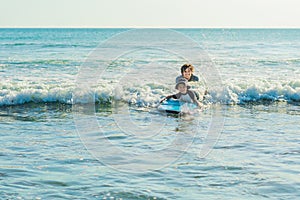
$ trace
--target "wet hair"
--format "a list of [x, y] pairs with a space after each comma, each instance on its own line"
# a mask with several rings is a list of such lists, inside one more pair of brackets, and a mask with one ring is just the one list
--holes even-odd
[[194, 66], [190, 64], [184, 64], [181, 68], [181, 74], [183, 74], [183, 73], [186, 69], [190, 69], [193, 74], [194, 70]]

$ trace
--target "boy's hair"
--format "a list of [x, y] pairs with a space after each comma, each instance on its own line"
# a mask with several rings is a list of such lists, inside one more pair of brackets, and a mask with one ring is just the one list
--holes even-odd
[[190, 69], [193, 74], [194, 70], [194, 66], [190, 64], [184, 64], [181, 68], [181, 74], [183, 74], [183, 73], [186, 69]]

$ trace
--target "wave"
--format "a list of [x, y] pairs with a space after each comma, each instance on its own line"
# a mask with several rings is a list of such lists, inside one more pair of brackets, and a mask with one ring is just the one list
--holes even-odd
[[[20, 105], [28, 103], [51, 103], [56, 102], [66, 104], [70, 104], [81, 103], [79, 104], [94, 103], [103, 104], [112, 103], [112, 101], [120, 101], [142, 107], [155, 107], [161, 98], [172, 93], [176, 92], [173, 88], [167, 85], [157, 84], [135, 85], [126, 86], [124, 85], [115, 86], [109, 83], [99, 85], [92, 89], [79, 91], [75, 88], [75, 84], [68, 83], [53, 85], [42, 84], [35, 82], [34, 83], [30, 82], [26, 83], [22, 82], [17, 84], [0, 84], [0, 106], [5, 106]], [[300, 102], [300, 81], [289, 81], [291, 82], [272, 84], [266, 82], [253, 84], [248, 86], [241, 84], [227, 84], [222, 87], [217, 88], [208, 88], [209, 94], [205, 96], [205, 102], [211, 104], [221, 104], [230, 105], [252, 103], [259, 103], [283, 101], [290, 102]], [[200, 94], [201, 98], [203, 94], [206, 86], [199, 86], [197, 90]]]
[[0, 44], [8, 48], [15, 47], [24, 47], [22, 46], [31, 47], [36, 47], [45, 49], [48, 48], [84, 48], [93, 48], [97, 46], [94, 44], [86, 44], [68, 43], [46, 43], [22, 42], [12, 42], [10, 43], [4, 43]]
[[10, 47], [15, 46], [31, 46], [40, 45], [38, 43], [26, 42], [14, 42], [10, 43], [6, 43], [2, 44], [2, 45]]
[[92, 48], [97, 46], [94, 44], [89, 44], [91, 45], [85, 44], [68, 44], [62, 43], [60, 44], [44, 44], [43, 43], [42, 48], [75, 48], [79, 47], [84, 48]]
[[23, 65], [27, 67], [29, 65], [33, 66], [36, 65], [56, 65], [54, 66], [63, 65], [68, 65], [75, 62], [73, 61], [75, 60], [59, 59], [48, 59], [44, 60], [14, 60], [9, 62], [9, 64], [14, 65]]
[[232, 67], [233, 66], [237, 67], [252, 66], [261, 67], [259, 66], [276, 67], [284, 67], [288, 66], [299, 65], [300, 63], [300, 59], [298, 58], [267, 58], [263, 59], [257, 58], [252, 58], [243, 60], [239, 58], [237, 59], [220, 58], [217, 60], [215, 60], [215, 63], [219, 65]]
[[274, 102], [279, 101], [296, 102], [300, 102], [300, 81], [292, 81], [284, 83], [279, 83], [273, 84], [266, 82], [258, 82], [254, 84], [249, 85], [245, 84], [228, 84], [222, 88], [218, 88], [210, 92], [210, 101], [215, 103], [220, 102], [224, 104], [240, 104], [251, 103]]

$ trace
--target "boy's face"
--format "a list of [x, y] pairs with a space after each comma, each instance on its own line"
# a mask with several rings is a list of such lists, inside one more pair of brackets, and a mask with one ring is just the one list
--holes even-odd
[[185, 84], [179, 84], [178, 87], [179, 92], [182, 93], [186, 93], [187, 92], [187, 88]]
[[184, 78], [186, 78], [188, 80], [191, 78], [192, 72], [189, 67], [188, 69], [187, 67], [186, 71], [185, 69], [182, 74]]

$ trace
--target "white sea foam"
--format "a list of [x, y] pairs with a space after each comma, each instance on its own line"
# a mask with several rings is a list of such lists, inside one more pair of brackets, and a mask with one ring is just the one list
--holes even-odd
[[[117, 84], [112, 84], [108, 82], [96, 85], [95, 88], [91, 88], [83, 91], [74, 99], [74, 93], [79, 94], [75, 89], [74, 84], [66, 83], [55, 85], [40, 84], [27, 82], [22, 82], [17, 84], [5, 83], [0, 84], [0, 106], [17, 105], [33, 102], [34, 103], [45, 103], [56, 102], [68, 104], [77, 103], [92, 103], [91, 101], [98, 103], [110, 103], [113, 101], [122, 101], [130, 104], [134, 104], [138, 106], [147, 107], [156, 105], [162, 97], [176, 92], [172, 83], [170, 84], [161, 84], [153, 83], [141, 84], [141, 82], [134, 84], [123, 85]], [[272, 84], [266, 81], [262, 82], [255, 82], [246, 84], [242, 83], [233, 83], [227, 82], [220, 88], [208, 88], [209, 95], [206, 96], [206, 101], [210, 103], [235, 104], [239, 104], [264, 101], [291, 101], [300, 102], [300, 81], [293, 80], [280, 83]], [[193, 88], [203, 94], [206, 85], [198, 84], [194, 84]], [[87, 98], [91, 96], [92, 94], [93, 98]]]
[[221, 102], [225, 104], [241, 104], [250, 102], [273, 101], [300, 101], [300, 92], [299, 81], [291, 81], [289, 82], [280, 83], [274, 84], [270, 84], [267, 82], [258, 82], [250, 84], [246, 86], [242, 84], [228, 84], [224, 86], [221, 90], [214, 90], [210, 92], [211, 96], [211, 101], [216, 102]]

